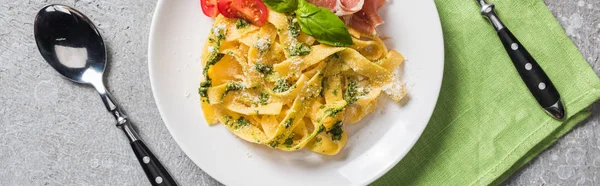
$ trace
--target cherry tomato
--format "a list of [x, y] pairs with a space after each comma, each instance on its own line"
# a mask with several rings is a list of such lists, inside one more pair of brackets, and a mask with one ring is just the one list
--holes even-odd
[[213, 18], [217, 16], [219, 12], [218, 13], [217, 4], [217, 0], [200, 0], [201, 7], [203, 12], [206, 16], [211, 17]]
[[236, 12], [237, 16], [246, 20], [257, 26], [262, 26], [267, 20], [268, 14], [268, 10], [265, 4], [260, 0], [234, 0], [231, 4], [231, 9]]
[[218, 0], [217, 6], [218, 8], [219, 13], [228, 18], [237, 18], [237, 12], [232, 9], [231, 6], [233, 0]]

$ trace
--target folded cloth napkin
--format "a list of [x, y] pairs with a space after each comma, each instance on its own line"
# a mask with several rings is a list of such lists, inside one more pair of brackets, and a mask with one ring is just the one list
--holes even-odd
[[497, 12], [505, 24], [530, 52], [549, 76], [560, 93], [567, 112], [567, 119], [561, 122], [553, 119], [545, 113], [523, 83], [494, 30], [485, 18], [480, 16], [478, 5], [472, 0], [435, 0], [440, 16], [445, 42], [445, 64], [443, 84], [434, 114], [420, 139], [408, 154], [390, 171], [372, 185], [497, 185], [583, 120], [590, 115], [589, 106], [600, 98], [600, 80], [551, 14], [542, 0], [488, 0], [496, 5]]

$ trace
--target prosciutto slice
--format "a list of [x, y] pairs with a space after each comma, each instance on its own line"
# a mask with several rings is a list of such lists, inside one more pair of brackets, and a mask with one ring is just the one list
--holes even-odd
[[329, 9], [330, 10], [335, 13], [336, 5], [337, 7], [337, 1], [339, 0], [308, 0], [306, 1], [317, 6]]
[[361, 10], [356, 13], [346, 17], [345, 20], [347, 25], [363, 33], [372, 34], [376, 34], [375, 28], [379, 25], [384, 23], [382, 19], [377, 12], [384, 4], [386, 0], [364, 0], [364, 5]]
[[307, 0], [308, 2], [320, 7], [323, 7], [328, 9], [335, 13], [336, 15], [341, 17], [344, 22], [349, 26], [363, 33], [372, 34], [376, 34], [375, 28], [379, 25], [383, 24], [382, 18], [378, 15], [377, 11], [383, 6], [386, 0]]
[[363, 8], [364, 2], [366, 0], [307, 0], [308, 2], [318, 6], [326, 8], [330, 10], [339, 16], [350, 15], [355, 13], [359, 11]]
[[336, 15], [340, 16], [349, 15], [353, 14], [359, 11], [363, 8], [365, 0], [337, 0]]

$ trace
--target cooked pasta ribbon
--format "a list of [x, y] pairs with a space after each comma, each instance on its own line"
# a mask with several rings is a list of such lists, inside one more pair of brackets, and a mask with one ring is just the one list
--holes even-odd
[[271, 11], [267, 23], [261, 27], [236, 24], [237, 20], [226, 18], [220, 15], [216, 18], [202, 52], [203, 73], [199, 90], [204, 117], [209, 125], [221, 123], [235, 135], [247, 141], [268, 146], [286, 151], [293, 151], [305, 148], [315, 152], [327, 155], [334, 155], [340, 152], [348, 141], [348, 135], [344, 130], [345, 124], [355, 123], [376, 109], [376, 99], [381, 93], [384, 86], [389, 86], [395, 77], [393, 72], [404, 61], [404, 57], [396, 51], [388, 50], [379, 37], [350, 30], [355, 44], [349, 47], [334, 47], [319, 43], [312, 37], [301, 32], [295, 17]]

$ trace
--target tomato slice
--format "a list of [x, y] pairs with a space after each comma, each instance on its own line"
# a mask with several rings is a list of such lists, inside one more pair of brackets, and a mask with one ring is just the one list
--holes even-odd
[[246, 20], [257, 26], [261, 26], [266, 22], [268, 15], [268, 10], [265, 4], [260, 0], [234, 0], [231, 4], [231, 9], [236, 12], [237, 16]]
[[213, 18], [217, 16], [219, 12], [218, 13], [217, 4], [217, 0], [200, 0], [201, 7], [204, 14], [209, 17]]
[[217, 6], [218, 8], [219, 13], [228, 18], [237, 18], [237, 12], [232, 9], [231, 6], [233, 0], [218, 0]]

